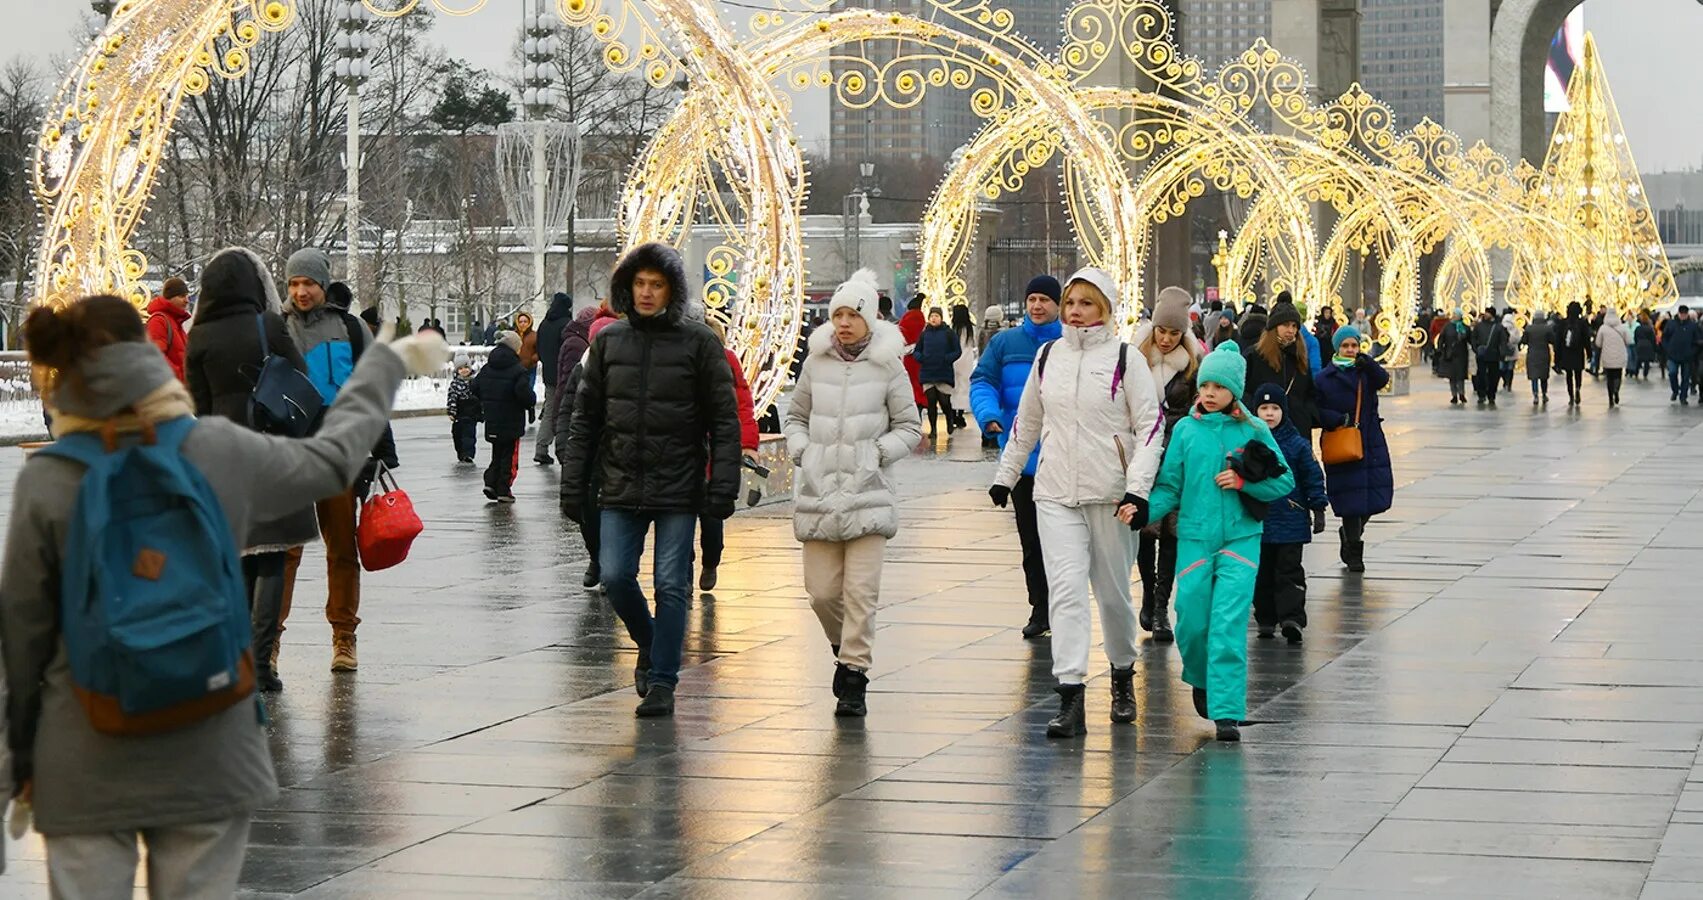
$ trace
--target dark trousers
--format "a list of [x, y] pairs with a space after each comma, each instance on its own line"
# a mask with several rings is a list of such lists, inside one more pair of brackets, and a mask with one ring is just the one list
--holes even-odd
[[512, 494], [512, 489], [518, 470], [519, 439], [507, 439], [491, 438], [492, 458], [484, 474], [485, 487], [499, 496], [507, 496]]
[[702, 555], [701, 566], [705, 570], [718, 568], [722, 559], [725, 543], [725, 521], [716, 517], [704, 515], [699, 517], [700, 550]]
[[1535, 401], [1540, 398], [1547, 398], [1549, 380], [1547, 376], [1540, 378], [1531, 378], [1532, 395]]
[[927, 413], [930, 424], [930, 434], [936, 433], [938, 424], [937, 416], [941, 413], [945, 415], [949, 432], [955, 428], [955, 413], [952, 405], [950, 392], [943, 392], [935, 388], [928, 388], [925, 393], [927, 401]]
[[452, 423], [452, 438], [458, 459], [473, 460], [476, 456], [477, 430], [477, 422], [469, 420], [457, 420]]
[[1565, 378], [1570, 401], [1578, 402], [1581, 398], [1582, 388], [1583, 368], [1571, 368], [1562, 369]]
[[1620, 390], [1622, 383], [1623, 370], [1618, 368], [1605, 368], [1603, 370], [1610, 406], [1618, 405], [1620, 401]]
[[1497, 396], [1500, 379], [1500, 373], [1499, 369], [1481, 365], [1475, 377], [1475, 391], [1479, 399], [1494, 400]]
[[[651, 684], [677, 685], [692, 598], [693, 532], [699, 518], [691, 513], [606, 509], [601, 512], [603, 542], [600, 551], [602, 582], [614, 609], [643, 656], [649, 658]], [[654, 617], [637, 578], [646, 540], [654, 524], [655, 534], [653, 569], [656, 609]]]
[[1141, 612], [1150, 615], [1157, 609], [1168, 609], [1175, 581], [1178, 541], [1175, 536], [1164, 536], [1154, 537], [1142, 532], [1139, 537], [1137, 565], [1143, 588]]
[[1671, 391], [1671, 399], [1680, 399], [1684, 397], [1688, 397], [1691, 385], [1693, 364], [1688, 361], [1682, 361], [1671, 359], [1668, 362], [1668, 369]]
[[1306, 581], [1303, 559], [1304, 543], [1263, 544], [1253, 595], [1253, 607], [1256, 621], [1260, 626], [1270, 628], [1291, 620], [1304, 628], [1308, 622], [1305, 609]]
[[1452, 397], [1458, 397], [1464, 400], [1466, 379], [1462, 378], [1459, 379], [1450, 377], [1450, 384]]
[[1015, 513], [1028, 598], [1033, 613], [1044, 618], [1049, 608], [1049, 588], [1043, 560], [1034, 497], [1034, 477], [1025, 475], [1019, 478], [1011, 493], [1011, 499]]
[[242, 557], [242, 571], [250, 603], [252, 639], [256, 665], [260, 670], [270, 670], [273, 651], [279, 639], [283, 606], [284, 580], [288, 552], [277, 551]]

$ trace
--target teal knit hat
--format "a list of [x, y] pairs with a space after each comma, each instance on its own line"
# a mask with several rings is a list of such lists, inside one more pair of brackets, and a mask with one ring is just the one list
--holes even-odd
[[1359, 329], [1351, 325], [1344, 325], [1334, 333], [1332, 341], [1332, 348], [1333, 353], [1339, 349], [1344, 341], [1351, 338], [1363, 342], [1363, 337]]
[[1223, 386], [1239, 399], [1245, 391], [1247, 365], [1235, 341], [1227, 340], [1222, 342], [1200, 362], [1197, 378], [1197, 386], [1209, 382]]

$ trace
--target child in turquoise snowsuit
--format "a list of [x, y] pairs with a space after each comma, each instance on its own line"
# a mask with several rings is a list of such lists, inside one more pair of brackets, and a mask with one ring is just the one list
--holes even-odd
[[1196, 711], [1217, 723], [1219, 740], [1239, 740], [1238, 724], [1246, 715], [1247, 625], [1258, 568], [1264, 524], [1246, 509], [1239, 493], [1267, 503], [1286, 497], [1295, 485], [1289, 471], [1252, 483], [1229, 469], [1228, 461], [1254, 440], [1266, 445], [1277, 460], [1284, 458], [1266, 425], [1239, 403], [1245, 391], [1246, 364], [1234, 341], [1225, 341], [1201, 361], [1197, 378], [1201, 397], [1189, 416], [1177, 422], [1150, 497], [1149, 519], [1156, 522], [1174, 510], [1179, 513], [1176, 588], [1176, 639], [1183, 663], [1183, 680], [1194, 688]]

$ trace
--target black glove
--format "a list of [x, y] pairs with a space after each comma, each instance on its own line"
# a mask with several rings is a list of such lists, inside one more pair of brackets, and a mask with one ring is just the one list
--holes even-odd
[[1363, 367], [1372, 360], [1371, 356], [1365, 352], [1361, 352], [1356, 358], [1355, 363], [1357, 367]]
[[1149, 520], [1149, 502], [1145, 499], [1126, 492], [1119, 504], [1119, 509], [1124, 505], [1131, 505], [1135, 507], [1135, 512], [1129, 524], [1131, 531], [1138, 531], [1147, 525]]
[[1011, 493], [1010, 488], [998, 484], [994, 484], [988, 489], [988, 493], [995, 506], [1002, 508], [1007, 507]]
[[378, 459], [369, 458], [364, 464], [352, 486], [357, 502], [364, 502], [368, 496], [377, 473], [377, 467], [379, 463]]
[[562, 493], [560, 499], [560, 509], [565, 518], [577, 525], [582, 525], [583, 500], [576, 495]]
[[736, 501], [732, 498], [722, 499], [712, 498], [706, 501], [703, 512], [708, 516], [714, 519], [724, 521], [732, 517], [736, 508]]
[[1323, 509], [1313, 510], [1313, 522], [1312, 533], [1316, 535], [1324, 533], [1326, 526], [1325, 512]]

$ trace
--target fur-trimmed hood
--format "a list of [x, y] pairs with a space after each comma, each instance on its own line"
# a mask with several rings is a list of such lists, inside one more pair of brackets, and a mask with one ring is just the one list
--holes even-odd
[[639, 319], [634, 310], [632, 283], [639, 270], [650, 269], [663, 273], [670, 285], [670, 300], [662, 316], [668, 325], [677, 325], [684, 319], [690, 299], [688, 292], [683, 258], [677, 250], [664, 244], [652, 242], [635, 247], [619, 262], [611, 276], [609, 304], [612, 310], [618, 315], [632, 321]]
[[231, 247], [217, 253], [209, 262], [200, 279], [196, 310], [192, 320], [194, 324], [235, 315], [252, 315], [264, 312], [282, 314], [282, 304], [276, 281], [261, 258], [254, 251], [240, 247]]
[[[901, 365], [905, 350], [905, 343], [897, 326], [883, 320], [876, 320], [870, 323], [872, 340], [858, 361], [890, 362]], [[813, 330], [809, 340], [809, 351], [811, 355], [823, 355], [838, 359], [832, 348], [834, 336], [834, 329], [831, 322]]]

